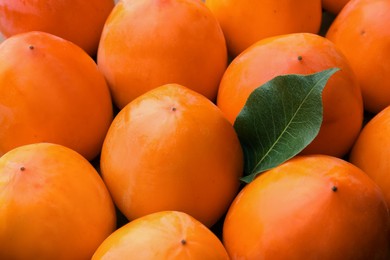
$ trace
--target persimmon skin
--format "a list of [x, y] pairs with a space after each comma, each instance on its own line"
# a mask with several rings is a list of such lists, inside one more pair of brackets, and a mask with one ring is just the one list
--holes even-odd
[[357, 77], [362, 93], [365, 110], [375, 114], [382, 110], [390, 104], [390, 62], [388, 58], [390, 55], [390, 2], [386, 0], [351, 0], [342, 10], [331, 25], [325, 36], [332, 41], [341, 50], [348, 60]]
[[104, 141], [100, 161], [100, 165], [102, 176], [116, 204], [120, 210], [128, 219], [132, 220], [157, 211], [170, 210], [182, 211], [192, 216], [209, 227], [218, 221], [226, 211], [241, 185], [239, 179], [243, 172], [243, 153], [238, 138], [234, 129], [221, 112], [211, 101], [198, 93], [178, 84], [167, 84], [150, 91], [132, 101], [119, 112], [112, 123]]
[[322, 15], [321, 0], [281, 0], [277, 1], [261, 0], [242, 0], [238, 1], [230, 0], [206, 0], [205, 3], [218, 19], [220, 23], [226, 39], [229, 53], [233, 57], [235, 57], [253, 44], [262, 39], [278, 35], [301, 32], [318, 33], [320, 28]]
[[325, 154], [340, 157], [344, 156], [351, 148], [361, 128], [363, 120], [363, 101], [357, 78], [344, 55], [340, 52], [332, 42], [321, 36], [307, 33], [296, 33], [267, 38], [257, 42], [238, 56], [230, 63], [221, 80], [217, 98], [217, 105], [232, 124], [243, 107], [251, 92], [276, 76], [288, 74], [300, 74], [305, 75], [331, 68], [340, 68], [337, 72], [330, 77], [322, 93], [323, 113], [323, 121], [318, 136], [302, 152], [302, 154]]
[[116, 5], [105, 24], [99, 46], [97, 60], [98, 66], [105, 76], [110, 87], [114, 102], [119, 108], [123, 108], [129, 102], [147, 91], [165, 84], [175, 83], [183, 85], [201, 94], [214, 101], [216, 96], [220, 79], [227, 65], [227, 50], [224, 35], [217, 20], [203, 2], [190, 0], [147, 0], [145, 1], [121, 1]]
[[324, 155], [309, 155], [296, 157], [279, 166], [264, 173], [243, 188], [232, 204], [227, 214], [223, 227], [223, 242], [231, 259], [371, 259], [386, 259], [390, 258], [389, 237], [389, 213], [383, 194], [379, 188], [363, 171], [351, 164], [338, 158]]
[[331, 13], [335, 15], [337, 15], [350, 0], [322, 0], [322, 5], [325, 10], [330, 12]]
[[61, 144], [77, 151], [90, 161], [99, 154], [106, 133], [113, 118], [113, 109], [109, 89], [102, 74], [98, 69], [95, 62], [78, 46], [66, 40], [44, 32], [30, 32], [12, 36], [0, 44], [0, 50], [0, 111], [0, 156], [10, 150], [21, 145], [40, 142], [48, 142]]
[[75, 151], [60, 145], [47, 143], [37, 143], [18, 147], [8, 152], [0, 158], [0, 259], [90, 259], [96, 249], [110, 233], [114, 231], [116, 224], [116, 212], [109, 193], [100, 176], [88, 161]]
[[200, 222], [186, 213], [175, 211], [163, 211], [150, 214], [132, 221], [117, 230], [104, 241], [96, 251], [92, 258], [94, 260], [110, 258], [121, 259], [153, 259], [157, 260], [174, 259], [203, 259], [228, 260], [229, 258], [226, 251], [218, 237]]
[[390, 145], [390, 107], [387, 107], [372, 118], [364, 127], [358, 137], [352, 149], [349, 157], [349, 161], [361, 169], [371, 178], [375, 181], [382, 190], [387, 203], [390, 208], [390, 184], [389, 169], [390, 171], [389, 158], [390, 154], [388, 148]]
[[42, 31], [47, 32], [68, 40], [83, 48], [89, 55], [95, 56], [97, 51], [99, 41], [102, 29], [105, 21], [114, 6], [114, 0], [91, 0], [87, 1], [81, 0], [66, 1], [50, 0], [32, 0], [28, 1], [20, 0], [0, 0], [0, 31], [4, 36], [9, 37], [21, 33], [32, 31]]

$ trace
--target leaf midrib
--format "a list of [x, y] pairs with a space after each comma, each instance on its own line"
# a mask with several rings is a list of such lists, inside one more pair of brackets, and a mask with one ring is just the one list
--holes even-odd
[[[319, 85], [319, 81], [320, 83], [326, 76], [323, 77], [319, 79], [316, 83], [310, 90], [298, 107], [298, 109], [296, 110], [286, 126], [273, 144], [255, 166], [252, 171], [251, 174], [252, 175], [257, 173], [258, 172], [254, 172], [261, 164], [265, 158], [266, 158], [276, 145], [284, 134], [291, 124], [293, 120], [296, 116], [298, 112], [301, 108], [302, 106], [315, 88]], [[268, 168], [264, 169], [262, 170], [268, 170], [266, 169]]]

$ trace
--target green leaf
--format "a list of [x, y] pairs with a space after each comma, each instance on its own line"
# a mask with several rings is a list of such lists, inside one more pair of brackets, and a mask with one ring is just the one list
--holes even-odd
[[245, 160], [244, 176], [241, 181], [250, 182], [260, 173], [277, 166], [301, 152], [318, 134], [322, 121], [322, 92], [328, 80], [338, 69], [332, 68], [314, 74], [306, 75], [298, 75], [294, 74], [278, 76], [253, 91], [235, 121], [234, 126], [243, 148]]

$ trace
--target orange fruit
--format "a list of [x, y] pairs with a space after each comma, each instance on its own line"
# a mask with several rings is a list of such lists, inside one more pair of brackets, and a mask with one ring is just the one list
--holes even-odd
[[44, 32], [29, 32], [11, 37], [0, 44], [0, 111], [0, 156], [15, 147], [26, 144], [40, 142], [48, 142], [61, 144], [77, 151], [88, 159], [92, 159], [99, 154], [106, 133], [113, 117], [112, 103], [108, 87], [103, 76], [92, 59], [80, 48], [68, 41]]
[[342, 51], [349, 61], [356, 74], [361, 87], [364, 105], [365, 109], [373, 113], [377, 113], [382, 110], [390, 104], [390, 61], [386, 57], [390, 57], [390, 1], [386, 0], [351, 0], [342, 10], [332, 24], [327, 32], [326, 37], [333, 42]]
[[384, 259], [390, 259], [389, 234], [389, 213], [381, 190], [363, 171], [351, 164], [338, 158], [324, 155], [314, 155], [310, 156], [299, 156], [257, 177], [242, 190], [232, 204], [227, 214], [223, 227], [223, 241], [231, 259]]
[[108, 191], [99, 175], [89, 162], [75, 151], [60, 145], [45, 143], [37, 143], [23, 146], [13, 149], [0, 158], [0, 259], [90, 259], [94, 252], [103, 241], [115, 228], [115, 208]]
[[123, 108], [127, 103], [144, 93], [163, 84], [174, 83], [186, 86], [204, 95], [213, 101], [216, 97], [219, 81], [227, 65], [227, 54], [224, 36], [217, 20], [201, 1], [185, 0], [160, 0], [130, 1], [121, 1], [115, 6], [104, 27], [99, 47], [97, 60], [99, 67], [104, 74], [109, 84], [114, 101], [119, 108]]
[[323, 121], [319, 134], [314, 140], [302, 153], [308, 154], [321, 153], [341, 157], [347, 153], [355, 140], [361, 128], [363, 119], [363, 107], [361, 93], [355, 75], [350, 67], [347, 59], [337, 49], [332, 42], [323, 37], [308, 33], [297, 33], [268, 38], [260, 41], [253, 45], [233, 60], [227, 69], [221, 81], [217, 99], [217, 104], [231, 123], [233, 123], [253, 90], [275, 77], [280, 75], [291, 74], [309, 74], [321, 71], [329, 68], [336, 67], [340, 69], [329, 80], [323, 92]]
[[222, 1], [218, 0], [207, 0], [206, 5], [214, 14], [217, 18], [221, 26], [227, 41], [227, 46], [230, 54], [234, 57], [259, 40], [273, 36], [291, 33], [301, 32], [318, 33], [321, 25], [322, 12], [321, 5], [321, 0], [281, 0], [277, 1], [261, 0], [240, 0], [242, 1], [226, 0]]
[[349, 161], [360, 168], [379, 185], [383, 192], [389, 207], [390, 205], [390, 178], [389, 174], [390, 168], [389, 161], [390, 153], [388, 149], [390, 145], [390, 107], [387, 107], [372, 118], [364, 127], [357, 139], [351, 151]]
[[159, 259], [163, 260], [168, 259], [207, 259], [211, 260], [224, 259], [229, 259], [226, 250], [217, 236], [201, 223], [186, 213], [174, 211], [164, 211], [150, 214], [137, 219], [123, 226], [110, 235], [100, 246], [92, 257], [93, 260], [104, 259]]
[[342, 9], [350, 0], [322, 0], [322, 5], [323, 9], [330, 12], [331, 13], [337, 15]]
[[100, 165], [103, 178], [116, 204], [120, 210], [128, 219], [132, 220], [157, 211], [170, 210], [182, 211], [194, 217], [210, 228], [226, 211], [237, 192], [240, 184], [239, 179], [243, 171], [243, 153], [237, 136], [232, 126], [213, 103], [199, 93], [177, 84], [167, 84], [150, 91], [134, 100], [124, 107], [115, 118], [108, 132], [102, 148]]
[[73, 42], [78, 45], [91, 55], [95, 55], [97, 50], [98, 45], [102, 29], [105, 21], [114, 6], [114, 0], [91, 0], [87, 1], [81, 0], [66, 1], [52, 0], [35, 0], [31, 1], [19, 0], [0, 0], [0, 32], [7, 37], [21, 33], [32, 31], [42, 31], [50, 33]]

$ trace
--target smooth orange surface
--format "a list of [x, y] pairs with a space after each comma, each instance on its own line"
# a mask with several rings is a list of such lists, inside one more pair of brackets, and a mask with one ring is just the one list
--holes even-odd
[[114, 6], [114, 0], [74, 0], [70, 1], [48, 0], [0, 0], [0, 31], [4, 36], [9, 37], [13, 35], [30, 31], [44, 31], [58, 36], [73, 42], [81, 47], [91, 55], [95, 55], [97, 50], [102, 29], [105, 21]]
[[218, 237], [214, 234], [204, 225], [186, 213], [174, 211], [164, 211], [151, 214], [137, 219], [129, 223], [117, 230], [106, 239], [97, 250], [92, 258], [93, 260], [104, 259], [134, 259], [145, 260], [152, 259], [156, 260], [177, 259], [193, 259], [210, 260], [229, 259], [225, 249]]
[[390, 1], [386, 0], [351, 0], [340, 13], [328, 30], [326, 37], [335, 43], [348, 59], [357, 76], [362, 92], [365, 109], [376, 114], [390, 104], [390, 59], [386, 58], [390, 56]]
[[264, 0], [242, 0], [238, 1], [232, 0], [205, 0], [206, 4], [218, 19], [225, 35], [229, 52], [234, 57], [259, 40], [269, 37], [283, 34], [301, 32], [318, 33], [320, 28], [322, 15], [321, 0], [280, 0], [276, 1]]
[[330, 12], [336, 15], [342, 10], [342, 8], [351, 0], [322, 0], [322, 6], [325, 10]]
[[357, 166], [367, 173], [381, 188], [390, 207], [390, 159], [389, 161], [390, 155], [390, 107], [387, 107], [370, 120], [364, 127], [352, 149], [350, 156], [349, 161]]
[[48, 143], [40, 143], [19, 147], [9, 152], [0, 158], [0, 259], [38, 259], [42, 260], [63, 259], [90, 259], [94, 252], [106, 237], [114, 231], [116, 222], [114, 205], [102, 180], [90, 163], [74, 151], [62, 146]]
[[335, 260], [356, 259], [390, 259], [389, 242], [389, 214], [384, 197], [380, 189], [363, 171], [349, 163], [338, 158], [322, 155], [297, 157], [259, 176], [244, 188], [236, 198], [228, 212], [223, 227], [223, 241], [231, 259], [331, 259]]
[[217, 104], [232, 124], [244, 105], [251, 92], [255, 89], [278, 75], [291, 74], [309, 74], [335, 67], [340, 68], [329, 80], [323, 92], [323, 122], [319, 133], [315, 140], [302, 152], [308, 154], [321, 153], [341, 157], [347, 153], [355, 140], [361, 128], [363, 119], [363, 107], [361, 93], [356, 78], [345, 57], [336, 48], [333, 43], [323, 37], [307, 33], [297, 33], [264, 39], [255, 44], [233, 60], [226, 71], [221, 81], [217, 100]]
[[182, 211], [191, 215], [210, 228], [225, 212], [238, 191], [239, 185], [239, 179], [243, 171], [243, 156], [240, 144], [233, 127], [224, 117], [220, 111], [213, 103], [203, 96], [189, 89], [177, 84], [167, 84], [146, 93], [133, 101], [120, 111], [114, 120], [108, 132], [103, 145], [100, 164], [103, 178], [116, 204], [121, 211], [130, 220], [155, 212], [165, 210], [173, 210]]
[[201, 1], [185, 0], [148, 0], [144, 1], [122, 1], [117, 4], [108, 19], [105, 25], [99, 47], [97, 60], [99, 67], [104, 74], [110, 86], [114, 101], [119, 108], [123, 108], [127, 103], [144, 93], [163, 84], [175, 83], [184, 85], [204, 95], [213, 101], [216, 97], [219, 81], [227, 65], [227, 51], [224, 37], [217, 20]]
[[0, 156], [13, 148], [25, 144], [39, 142], [49, 142], [61, 144], [76, 150], [88, 159], [92, 159], [99, 154], [106, 133], [113, 117], [112, 104], [108, 86], [93, 60], [81, 49], [70, 42], [49, 34], [41, 32], [30, 32], [10, 37], [0, 45]]

